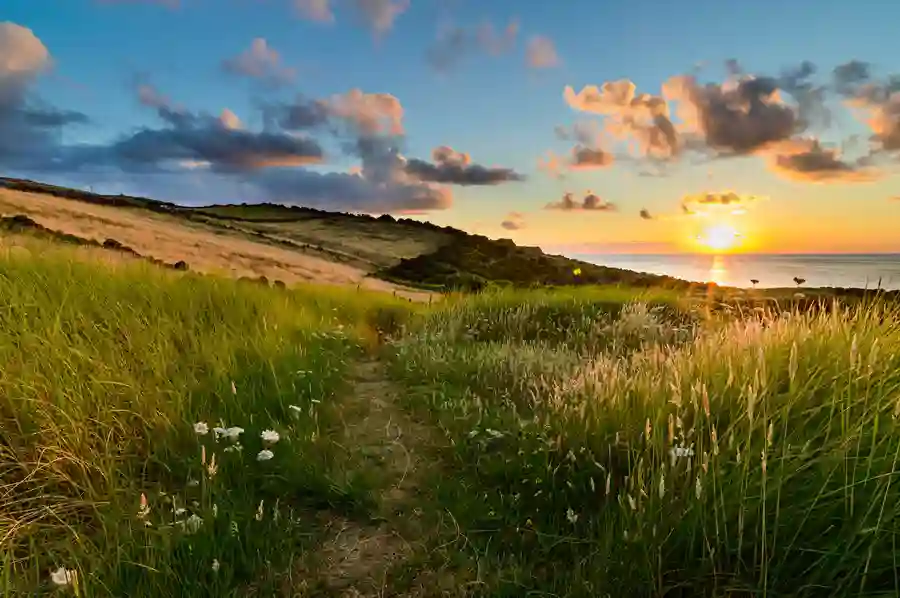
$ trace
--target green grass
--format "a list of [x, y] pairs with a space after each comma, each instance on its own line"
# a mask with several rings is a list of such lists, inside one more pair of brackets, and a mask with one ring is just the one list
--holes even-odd
[[[79, 572], [78, 593], [83, 596], [166, 596], [177, 590], [189, 596], [272, 595], [296, 557], [316, 541], [318, 511], [364, 516], [371, 507], [373, 480], [351, 468], [331, 439], [342, 424], [333, 403], [342, 390], [347, 362], [372, 345], [375, 326], [397, 326], [410, 307], [387, 296], [315, 287], [291, 292], [190, 275], [177, 275], [140, 263], [105, 268], [76, 259], [73, 250], [34, 240], [31, 255], [7, 251], [0, 258], [0, 538], [0, 595], [29, 597], [53, 587], [48, 572], [62, 566]], [[271, 461], [257, 462], [263, 429], [280, 433]], [[243, 426], [239, 452], [225, 438], [216, 441], [213, 426]], [[182, 529], [191, 514], [203, 519], [197, 530]], [[137, 517], [143, 492], [151, 509], [144, 519]], [[194, 432], [195, 422], [206, 422], [210, 430], [205, 436]], [[214, 455], [217, 470], [211, 475], [208, 467]]]
[[[450, 295], [428, 307], [353, 289], [303, 287], [290, 291], [171, 271], [136, 262], [102, 266], [84, 261], [85, 249], [31, 239], [28, 250], [0, 250], [0, 596], [33, 596], [55, 591], [49, 573], [62, 566], [78, 572], [78, 596], [289, 596], [329, 585], [307, 566], [333, 536], [328, 520], [353, 520], [359, 529], [419, 530], [404, 540], [412, 555], [385, 573], [385, 596], [423, 585], [435, 596], [894, 596], [900, 594], [896, 540], [900, 527], [900, 363], [900, 314], [896, 303], [865, 299], [842, 305], [789, 295], [699, 299], [675, 290], [604, 286]], [[366, 429], [367, 405], [340, 402], [353, 361], [377, 350], [388, 361], [404, 410], [427, 428], [394, 436], [396, 411], [381, 411], [386, 430]], [[371, 456], [379, 447], [338, 444], [345, 430], [355, 430], [362, 445], [383, 434], [428, 466], [408, 473], [416, 481], [399, 508], [417, 521], [404, 527], [379, 507], [385, 475]], [[280, 433], [271, 460], [258, 462], [264, 429]], [[211, 429], [240, 425], [240, 450]], [[197, 422], [208, 424], [208, 434], [196, 434]], [[142, 493], [150, 512], [141, 514]]]
[[900, 451], [900, 368], [900, 316], [894, 307], [872, 304], [820, 313], [752, 312], [753, 317], [716, 316], [708, 320], [683, 302], [660, 303], [660, 297], [628, 297], [620, 290], [572, 296], [544, 293], [503, 295], [447, 303], [394, 349], [394, 376], [419, 390], [406, 401], [445, 432], [447, 447], [436, 454], [442, 465], [426, 486], [443, 516], [433, 521], [444, 530], [434, 545], [434, 559], [476, 572], [480, 595], [495, 596], [752, 596], [893, 596], [899, 593], [896, 540], [900, 527], [900, 480], [895, 479]]

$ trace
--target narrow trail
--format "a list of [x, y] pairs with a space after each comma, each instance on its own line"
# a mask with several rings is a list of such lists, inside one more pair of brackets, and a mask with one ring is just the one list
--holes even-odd
[[351, 597], [413, 596], [418, 597], [441, 595], [439, 590], [414, 581], [404, 590], [392, 589], [391, 575], [398, 567], [427, 552], [428, 531], [422, 520], [422, 511], [417, 507], [420, 478], [426, 466], [425, 450], [436, 434], [429, 426], [414, 421], [397, 402], [400, 389], [387, 378], [384, 363], [374, 358], [366, 358], [351, 367], [351, 389], [342, 400], [341, 410], [345, 417], [344, 437], [338, 441], [352, 455], [349, 461], [369, 473], [376, 472], [381, 481], [375, 522], [363, 523], [341, 517], [328, 521], [327, 540], [314, 556], [316, 576], [325, 594], [316, 595]]

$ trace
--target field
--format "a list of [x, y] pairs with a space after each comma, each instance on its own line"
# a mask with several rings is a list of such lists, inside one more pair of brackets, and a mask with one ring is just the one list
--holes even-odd
[[[832, 298], [751, 292], [728, 298], [665, 285], [591, 285], [542, 289], [496, 288], [419, 303], [345, 282], [268, 287], [194, 269], [162, 268], [134, 255], [93, 244], [61, 243], [55, 235], [25, 227], [0, 234], [0, 596], [67, 595], [84, 597], [241, 596], [895, 596], [900, 594], [896, 540], [900, 527], [900, 486], [894, 483], [900, 451], [900, 314], [894, 301], [873, 297], [837, 302]], [[159, 218], [161, 234], [217, 236], [212, 225], [141, 208], [104, 206], [127, 245], [149, 255], [156, 243], [125, 236], [127, 218]], [[71, 216], [56, 221], [56, 230], [102, 242], [109, 228], [93, 232]], [[244, 231], [225, 232], [230, 242], [276, 248]], [[187, 242], [164, 261], [182, 255]]]

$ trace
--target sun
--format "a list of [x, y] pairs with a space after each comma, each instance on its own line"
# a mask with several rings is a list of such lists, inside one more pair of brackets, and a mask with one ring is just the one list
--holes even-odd
[[697, 238], [698, 242], [711, 250], [716, 251], [726, 251], [732, 249], [738, 242], [741, 235], [734, 227], [728, 224], [720, 223], [708, 226]]

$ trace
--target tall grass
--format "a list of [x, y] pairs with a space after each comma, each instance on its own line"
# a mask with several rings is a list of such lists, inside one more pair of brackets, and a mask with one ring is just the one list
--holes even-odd
[[[366, 511], [371, 504], [371, 480], [344, 465], [345, 458], [329, 439], [341, 424], [334, 399], [343, 389], [347, 361], [374, 342], [375, 326], [401, 320], [409, 308], [382, 295], [311, 287], [292, 292], [190, 275], [176, 275], [139, 263], [102, 267], [79, 260], [77, 251], [34, 241], [27, 250], [0, 254], [0, 596], [31, 596], [54, 587], [50, 572], [62, 568], [78, 572], [69, 587], [82, 596], [273, 595], [279, 584], [290, 583], [290, 562], [316, 538], [315, 510]], [[236, 426], [244, 429], [234, 443], [212, 429]], [[265, 448], [261, 433], [276, 430], [281, 439]], [[269, 461], [256, 460], [263, 447], [274, 453]]]
[[[415, 336], [397, 343], [393, 374], [408, 383], [425, 386], [408, 404], [428, 414], [446, 433], [449, 445], [431, 494], [453, 518], [440, 549], [448, 560], [465, 553], [485, 595], [626, 596], [764, 595], [818, 596], [899, 595], [896, 540], [900, 527], [900, 480], [895, 479], [900, 451], [900, 312], [876, 303], [813, 313], [752, 312], [751, 317], [703, 319], [638, 305], [620, 293], [603, 298], [602, 293], [581, 301], [526, 294], [517, 302], [488, 298], [454, 304], [432, 314]], [[568, 336], [579, 343], [561, 342], [555, 335], [564, 319]]]

